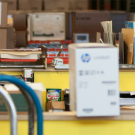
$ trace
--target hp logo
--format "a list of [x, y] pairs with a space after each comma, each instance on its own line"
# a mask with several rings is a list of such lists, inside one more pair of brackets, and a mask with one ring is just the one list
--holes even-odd
[[82, 61], [86, 63], [88, 63], [90, 60], [91, 59], [89, 54], [83, 54], [81, 57]]

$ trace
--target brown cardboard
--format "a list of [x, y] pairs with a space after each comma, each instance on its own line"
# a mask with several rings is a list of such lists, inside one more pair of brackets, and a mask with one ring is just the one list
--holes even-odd
[[52, 107], [53, 111], [55, 109], [61, 110], [65, 110], [65, 102], [63, 101], [52, 101]]
[[7, 3], [2, 3], [2, 7], [1, 16], [1, 21], [0, 28], [6, 28], [7, 26]]
[[60, 11], [69, 10], [88, 10], [89, 0], [44, 0], [44, 9], [47, 10], [62, 10]]
[[66, 29], [66, 39], [71, 40], [72, 40], [72, 13], [68, 12], [69, 13], [65, 13], [65, 19], [66, 19], [65, 21], [66, 25], [65, 23]]
[[44, 9], [47, 10], [69, 10], [69, 0], [44, 0]]
[[18, 4], [19, 2], [18, 6], [19, 4], [19, 10], [42, 10], [42, 0], [19, 0]]
[[17, 10], [17, 0], [0, 0], [0, 2], [7, 3], [8, 3], [8, 10]]
[[17, 0], [9, 0], [8, 3], [8, 10], [17, 10]]
[[14, 24], [13, 25], [16, 31], [26, 31], [27, 29], [27, 14], [25, 13], [15, 13], [14, 16]]
[[19, 47], [27, 47], [27, 31], [17, 31], [15, 32], [16, 34], [16, 45], [14, 46]]
[[133, 62], [133, 50], [134, 44], [133, 43], [134, 31], [135, 30], [131, 29], [122, 28], [123, 38], [125, 44], [124, 45], [124, 49], [125, 53], [124, 51], [125, 56], [124, 54], [125, 60], [124, 59], [125, 63], [126, 64], [132, 64]]
[[0, 29], [0, 49], [13, 49], [14, 47], [14, 41], [13, 37], [14, 39], [13, 34], [13, 29], [14, 28], [10, 27], [6, 29]]
[[72, 15], [72, 31], [73, 35], [72, 35], [73, 37], [74, 33], [89, 33], [89, 36], [90, 42], [96, 42], [96, 33], [99, 32], [101, 33], [101, 38], [103, 35], [103, 29], [101, 27], [101, 23], [99, 22], [105, 21], [109, 21], [110, 19], [110, 13], [107, 11], [81, 11], [83, 12], [79, 11], [78, 12], [74, 12]]
[[128, 13], [127, 17], [127, 21], [135, 21], [135, 14], [133, 13]]
[[100, 43], [101, 33], [97, 32], [96, 42], [99, 43]]
[[46, 108], [47, 110], [48, 111], [52, 109], [52, 101], [48, 101], [47, 104]]
[[47, 104], [47, 111], [52, 110], [65, 110], [65, 102], [63, 101], [48, 101]]
[[87, 0], [69, 0], [69, 10], [88, 10], [89, 1]]

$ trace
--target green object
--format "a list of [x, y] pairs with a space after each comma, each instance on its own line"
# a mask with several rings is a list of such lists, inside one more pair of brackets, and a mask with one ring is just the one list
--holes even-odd
[[47, 89], [47, 101], [61, 101], [61, 89]]
[[[23, 94], [19, 93], [10, 93], [10, 95], [15, 105], [17, 112], [24, 112], [28, 111], [28, 107], [25, 97], [24, 98]], [[5, 104], [2, 98], [0, 96], [0, 112], [7, 112], [7, 109]]]

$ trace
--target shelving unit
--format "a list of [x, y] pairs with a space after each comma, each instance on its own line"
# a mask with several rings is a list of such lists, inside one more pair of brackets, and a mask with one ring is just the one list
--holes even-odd
[[[52, 113], [46, 113], [48, 112], [43, 113], [44, 119], [44, 134], [54, 135], [52, 134], [58, 135], [62, 134], [67, 135], [83, 135], [81, 134], [87, 135], [91, 134], [100, 135], [106, 135], [104, 134], [113, 135], [121, 135], [134, 134], [134, 130], [133, 132], [135, 121], [135, 110], [121, 110], [121, 115], [117, 117], [99, 117], [81, 118], [77, 118], [74, 112]], [[50, 68], [43, 70], [34, 70], [35, 76], [35, 82], [42, 82], [46, 88], [55, 87], [53, 88], [59, 87], [62, 89], [69, 88], [69, 75], [68, 70], [53, 70], [55, 69], [50, 67]], [[132, 67], [132, 71], [129, 67], [132, 65], [124, 65], [128, 67], [127, 68], [123, 67], [122, 68], [120, 64], [120, 90], [123, 91], [135, 91], [135, 68]], [[23, 135], [28, 133], [28, 116], [25, 112], [25, 114], [19, 114], [18, 117], [18, 135]], [[0, 125], [1, 129], [7, 129], [5, 130], [0, 130], [0, 134], [7, 135], [9, 135], [10, 130], [9, 116], [7, 115], [0, 115]], [[2, 73], [12, 75], [19, 75], [24, 73], [21, 69], [0, 69], [0, 73]], [[36, 134], [36, 130], [35, 128], [35, 132]]]

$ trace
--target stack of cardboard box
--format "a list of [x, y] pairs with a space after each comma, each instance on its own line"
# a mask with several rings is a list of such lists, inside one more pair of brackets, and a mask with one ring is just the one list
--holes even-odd
[[25, 13], [17, 13], [15, 14], [14, 15], [14, 24], [13, 25], [15, 29], [16, 41], [16, 45], [14, 46], [19, 47], [26, 47], [27, 45], [27, 14]]
[[12, 26], [10, 27], [7, 26], [7, 3], [1, 3], [0, 1], [0, 49], [13, 49], [14, 47], [14, 39], [13, 32], [13, 28]]

